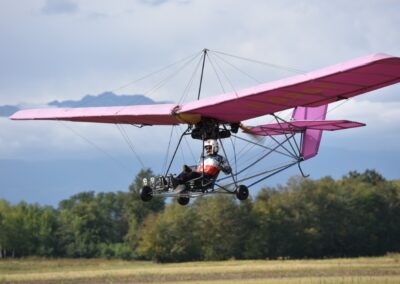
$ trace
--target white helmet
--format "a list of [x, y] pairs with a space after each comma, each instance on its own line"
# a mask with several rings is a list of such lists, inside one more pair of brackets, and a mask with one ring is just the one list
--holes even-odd
[[211, 150], [213, 154], [214, 154], [218, 153], [219, 147], [217, 140], [213, 139], [209, 139], [204, 142], [204, 146], [205, 148], [210, 147], [211, 147]]

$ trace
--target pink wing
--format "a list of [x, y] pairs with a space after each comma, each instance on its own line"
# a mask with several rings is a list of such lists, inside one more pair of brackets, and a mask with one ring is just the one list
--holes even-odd
[[311, 107], [318, 106], [364, 93], [396, 83], [400, 81], [400, 58], [382, 54], [376, 54], [340, 64], [307, 74], [256, 86], [252, 88], [208, 98], [178, 106], [173, 104], [140, 106], [60, 109], [47, 109], [23, 110], [14, 114], [10, 119], [19, 120], [37, 119], [42, 120], [62, 120], [107, 123], [122, 123], [152, 125], [166, 125], [182, 123], [196, 124], [203, 117], [210, 117], [226, 122], [238, 122], [256, 117], [299, 106], [306, 106]]
[[300, 152], [304, 160], [310, 159], [318, 154], [323, 131], [326, 130], [332, 131], [364, 126], [366, 124], [344, 120], [325, 120], [328, 104], [316, 107], [296, 107], [292, 115], [292, 120], [289, 122], [267, 124], [249, 128], [248, 132], [258, 135], [279, 135], [295, 133], [302, 133]]
[[264, 115], [269, 114], [299, 106], [315, 107], [362, 94], [380, 88], [400, 82], [400, 58], [380, 53], [342, 63], [310, 73], [260, 85], [247, 89], [204, 99], [183, 105], [178, 112], [185, 113], [198, 114], [205, 117], [210, 117], [229, 122], [238, 122]]
[[144, 105], [132, 106], [110, 107], [71, 108], [66, 108], [62, 109], [58, 108], [36, 109], [22, 110], [9, 117], [14, 120], [61, 120], [87, 122], [109, 123], [128, 124], [153, 125], [172, 125], [180, 123], [176, 116], [172, 114], [176, 106], [172, 104], [161, 104], [157, 105]]
[[284, 123], [280, 123], [260, 125], [255, 127], [250, 127], [250, 132], [254, 134], [267, 136], [268, 135], [278, 135], [296, 133], [304, 132], [306, 129], [317, 130], [322, 130], [333, 131], [340, 130], [357, 127], [365, 126], [365, 124], [346, 120], [321, 120], [319, 121], [295, 121]]

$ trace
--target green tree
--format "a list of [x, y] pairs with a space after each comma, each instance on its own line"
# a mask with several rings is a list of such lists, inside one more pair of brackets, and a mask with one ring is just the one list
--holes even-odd
[[159, 212], [163, 210], [165, 206], [165, 202], [164, 198], [158, 197], [153, 197], [152, 201], [146, 202], [142, 201], [139, 194], [142, 187], [143, 179], [145, 178], [149, 178], [154, 175], [151, 169], [144, 169], [139, 172], [135, 178], [134, 182], [130, 185], [128, 193], [126, 197], [126, 201], [125, 205], [130, 218], [134, 218], [139, 223], [141, 223], [149, 213], [155, 212]]
[[60, 253], [58, 246], [58, 238], [57, 233], [59, 226], [58, 219], [58, 215], [56, 210], [50, 206], [46, 206], [41, 208], [37, 226], [36, 236], [38, 243], [33, 254], [39, 256], [44, 256], [48, 257], [53, 256], [58, 256]]
[[329, 176], [316, 181], [299, 179], [290, 179], [286, 186], [278, 189], [263, 189], [257, 197], [252, 212], [257, 228], [249, 238], [248, 256], [258, 258], [295, 257], [293, 258], [375, 255], [384, 254], [385, 252], [398, 249], [399, 230], [397, 225], [400, 221], [399, 214], [400, 208], [398, 190], [395, 183], [388, 182], [380, 175], [373, 171], [367, 171], [361, 174], [352, 172], [341, 180], [335, 181]]
[[63, 201], [60, 206], [60, 223], [61, 227], [59, 233], [66, 255], [70, 257], [92, 257], [100, 255], [99, 248], [99, 244], [104, 243], [121, 242], [127, 226], [123, 224], [125, 220], [121, 219], [122, 199], [118, 201], [117, 194], [113, 193], [101, 194], [95, 195], [94, 192], [85, 192], [76, 196], [72, 196], [70, 200]]
[[9, 227], [9, 223], [7, 219], [10, 213], [11, 209], [11, 208], [10, 204], [6, 201], [1, 199], [0, 202], [0, 229], [1, 227], [0, 234], [0, 259], [3, 258], [7, 257], [7, 253], [10, 246], [10, 236], [9, 232], [10, 228]]
[[134, 182], [130, 185], [129, 190], [124, 201], [124, 215], [128, 223], [128, 231], [125, 237], [125, 241], [130, 245], [133, 250], [135, 250], [138, 244], [140, 227], [144, 220], [149, 214], [154, 213], [162, 212], [165, 207], [165, 202], [164, 198], [158, 197], [154, 197], [151, 201], [147, 202], [142, 201], [139, 194], [142, 187], [142, 182], [144, 178], [149, 178], [155, 174], [149, 169], [142, 169], [135, 178]]
[[0, 234], [0, 239], [2, 250], [2, 256], [4, 257], [8, 256], [15, 257], [32, 255], [47, 256], [52, 255], [55, 245], [55, 239], [54, 234], [57, 228], [57, 222], [54, 210], [50, 207], [41, 208], [38, 204], [28, 204], [24, 202], [21, 202], [15, 206], [11, 206], [5, 202], [0, 202], [0, 219], [2, 231]]
[[398, 227], [399, 221], [400, 199], [395, 184], [387, 181], [374, 171], [367, 171], [362, 174], [352, 173], [337, 182], [340, 188], [349, 195], [348, 199], [347, 232], [344, 239], [346, 253], [351, 256], [368, 255], [378, 255], [394, 249], [398, 247], [398, 240], [400, 236]]
[[196, 213], [196, 217], [199, 223], [198, 228], [203, 258], [207, 260], [217, 260], [241, 257], [243, 252], [239, 249], [242, 245], [244, 230], [245, 226], [244, 226], [240, 208], [235, 199], [232, 196], [220, 195], [208, 198], [200, 198], [195, 201], [194, 206]]
[[196, 224], [197, 219], [193, 210], [190, 206], [183, 207], [175, 203], [168, 205], [164, 212], [157, 214], [152, 214], [147, 217], [143, 225], [137, 250], [139, 255], [152, 260], [160, 262], [177, 262], [195, 260], [199, 259], [200, 255], [200, 251], [199, 236], [197, 235]]

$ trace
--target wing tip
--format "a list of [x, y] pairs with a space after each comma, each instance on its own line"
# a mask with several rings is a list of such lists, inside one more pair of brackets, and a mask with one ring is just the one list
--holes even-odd
[[13, 120], [21, 120], [21, 111], [18, 111], [8, 117], [8, 119]]
[[386, 53], [382, 52], [378, 52], [378, 53], [371, 54], [369, 57], [372, 59], [370, 60], [379, 60], [391, 58], [396, 58], [396, 57]]

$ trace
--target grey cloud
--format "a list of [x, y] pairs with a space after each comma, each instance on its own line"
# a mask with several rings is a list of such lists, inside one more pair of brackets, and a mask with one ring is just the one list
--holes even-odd
[[176, 2], [178, 4], [187, 4], [192, 1], [190, 0], [140, 0], [140, 2], [144, 4], [156, 6], [164, 4], [168, 2]]
[[90, 12], [89, 14], [88, 12], [87, 18], [91, 20], [94, 20], [105, 19], [109, 16], [105, 13], [95, 12]]
[[78, 4], [70, 0], [46, 0], [46, 1], [42, 9], [41, 8], [42, 13], [49, 15], [50, 14], [67, 14], [74, 13], [78, 11]]
[[169, 0], [140, 0], [141, 3], [155, 6], [163, 4], [167, 2]]

